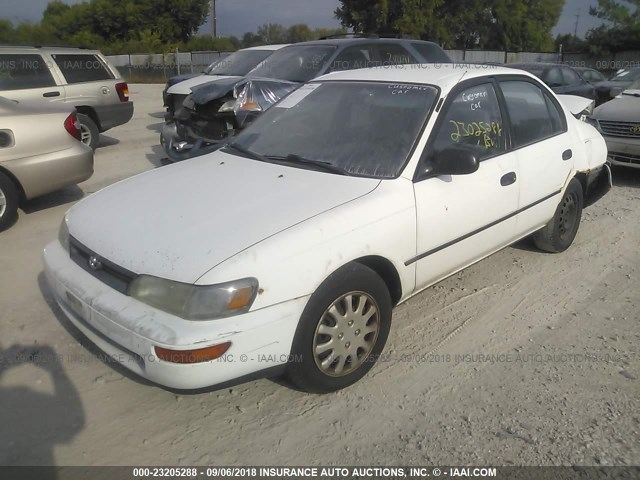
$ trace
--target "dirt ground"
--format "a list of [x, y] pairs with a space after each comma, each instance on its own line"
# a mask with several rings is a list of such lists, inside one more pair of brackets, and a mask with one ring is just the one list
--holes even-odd
[[[96, 156], [96, 172], [91, 181], [30, 203], [16, 225], [0, 237], [0, 464], [25, 465], [305, 465], [636, 465], [640, 464], [640, 357], [640, 171], [615, 169], [615, 188], [596, 205], [586, 210], [575, 244], [562, 255], [541, 254], [525, 241], [506, 249], [431, 288], [396, 309], [385, 358], [359, 384], [336, 394], [321, 396], [300, 393], [272, 380], [261, 380], [226, 389], [191, 395], [178, 395], [143, 381], [101, 358], [100, 352], [78, 333], [54, 305], [42, 274], [41, 250], [55, 237], [64, 211], [82, 197], [116, 181], [162, 165], [158, 137], [162, 121], [161, 85], [133, 85], [130, 93], [137, 109], [132, 122], [104, 134]], [[16, 352], [40, 354], [37, 363], [7, 364]]]

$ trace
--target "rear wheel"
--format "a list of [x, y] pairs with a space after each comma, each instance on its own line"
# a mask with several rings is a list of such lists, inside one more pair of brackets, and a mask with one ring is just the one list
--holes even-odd
[[7, 176], [0, 172], [0, 231], [6, 230], [8, 228], [14, 223], [17, 217], [18, 205], [19, 198], [18, 193], [14, 184]]
[[80, 125], [81, 141], [85, 144], [89, 146], [95, 151], [99, 140], [99, 130], [96, 124], [89, 116], [82, 114], [78, 114], [77, 117]]
[[384, 281], [372, 270], [358, 263], [352, 263], [342, 268], [330, 276], [311, 297], [298, 325], [292, 348], [292, 360], [288, 367], [288, 376], [294, 385], [302, 390], [315, 393], [326, 393], [338, 390], [354, 384], [370, 370], [384, 348], [391, 326], [392, 304], [390, 294]]
[[580, 223], [583, 206], [583, 191], [582, 186], [578, 180], [574, 178], [570, 182], [552, 219], [545, 227], [534, 234], [533, 239], [536, 246], [541, 250], [553, 253], [558, 253], [566, 250], [572, 243], [576, 236]]

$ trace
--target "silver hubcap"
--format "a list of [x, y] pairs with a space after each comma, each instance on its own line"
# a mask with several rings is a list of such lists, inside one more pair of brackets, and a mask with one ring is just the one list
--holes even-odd
[[6, 210], [6, 204], [7, 202], [6, 197], [3, 191], [0, 188], [0, 218], [5, 214]]
[[83, 124], [80, 125], [81, 140], [84, 144], [89, 145], [90, 145], [92, 137], [91, 132], [87, 126]]
[[363, 292], [349, 292], [338, 299], [324, 312], [317, 326], [313, 341], [314, 360], [321, 371], [329, 376], [338, 377], [347, 375], [358, 369], [371, 353], [377, 340], [380, 328], [380, 318], [378, 305], [372, 297]]
[[6, 198], [3, 191], [1, 189], [0, 191], [0, 218], [4, 215], [7, 207], [6, 206]]

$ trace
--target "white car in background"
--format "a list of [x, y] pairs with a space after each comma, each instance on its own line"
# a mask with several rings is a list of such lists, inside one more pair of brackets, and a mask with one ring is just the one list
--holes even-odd
[[540, 250], [560, 252], [568, 248], [577, 234], [583, 208], [612, 187], [605, 142], [594, 127], [575, 118], [546, 85], [526, 72], [503, 68], [481, 69], [453, 64], [397, 66], [332, 73], [306, 84], [273, 106], [225, 147], [213, 153], [127, 179], [81, 201], [66, 214], [58, 239], [44, 249], [46, 277], [62, 310], [85, 335], [130, 370], [161, 385], [179, 389], [193, 389], [254, 376], [286, 372], [296, 387], [313, 392], [330, 392], [349, 386], [365, 375], [382, 352], [391, 326], [392, 308], [440, 280], [531, 234]]

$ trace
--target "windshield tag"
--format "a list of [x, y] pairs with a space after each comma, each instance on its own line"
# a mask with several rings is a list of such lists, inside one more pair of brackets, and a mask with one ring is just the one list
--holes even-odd
[[295, 106], [301, 101], [318, 88], [322, 84], [318, 83], [314, 83], [308, 84], [302, 86], [293, 92], [277, 105], [280, 109], [281, 108], [289, 109]]

